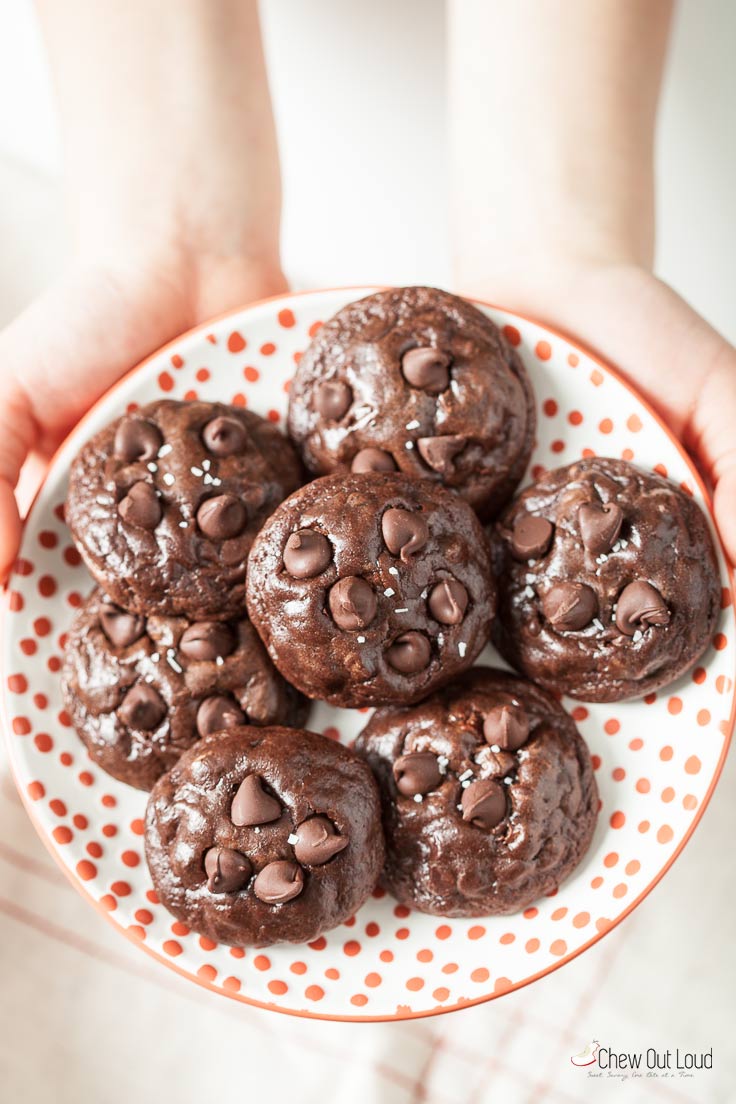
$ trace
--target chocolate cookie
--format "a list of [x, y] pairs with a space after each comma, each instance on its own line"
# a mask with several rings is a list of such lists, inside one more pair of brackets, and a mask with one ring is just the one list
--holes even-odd
[[519, 496], [495, 527], [494, 558], [499, 577], [500, 603], [495, 642], [510, 663], [541, 685], [587, 701], [614, 701], [646, 694], [673, 681], [698, 659], [711, 640], [719, 610], [720, 582], [713, 543], [705, 516], [693, 499], [668, 480], [620, 460], [593, 457], [549, 473]]
[[338, 743], [315, 733], [276, 727], [260, 729], [242, 727], [202, 741], [185, 753], [171, 771], [159, 780], [150, 795], [146, 816], [145, 852], [156, 892], [171, 913], [202, 935], [224, 944], [264, 946], [276, 942], [306, 943], [351, 917], [370, 894], [380, 873], [384, 855], [378, 793], [369, 768], [356, 754]]
[[300, 360], [290, 391], [289, 430], [310, 470], [316, 474], [394, 470], [443, 484], [458, 491], [484, 519], [492, 518], [512, 494], [527, 465], [533, 444], [536, 422], [533, 393], [523, 365], [496, 325], [468, 301], [434, 288], [412, 287], [384, 290], [345, 307], [321, 328]]
[[279, 507], [256, 539], [249, 560], [247, 590], [248, 612], [282, 675], [309, 696], [343, 706], [416, 701], [470, 665], [488, 639], [496, 598], [486, 538], [472, 510], [462, 499], [442, 488], [392, 472], [328, 476], [303, 487]]
[[527, 681], [489, 668], [476, 668], [414, 707], [378, 708], [356, 742], [356, 750], [367, 758], [380, 786], [387, 854], [382, 881], [398, 901], [435, 915], [466, 917], [516, 912], [557, 887], [579, 863], [590, 845], [600, 804], [588, 750], [571, 719], [551, 696]]
[[98, 583], [121, 607], [138, 613], [218, 619], [241, 615], [244, 601], [245, 561], [255, 534], [277, 504], [300, 484], [300, 463], [290, 443], [269, 422], [246, 410], [217, 403], [163, 401], [151, 404], [112, 423], [88, 442], [72, 464], [65, 516], [83, 558]]
[[238, 725], [304, 724], [308, 704], [274, 669], [253, 627], [244, 617], [230, 622], [190, 622], [183, 618], [144, 617], [127, 613], [114, 604], [100, 591], [96, 589], [77, 613], [68, 636], [62, 680], [64, 703], [76, 730], [96, 763], [110, 775], [141, 789], [150, 789], [158, 777], [175, 763], [181, 754], [203, 736]]

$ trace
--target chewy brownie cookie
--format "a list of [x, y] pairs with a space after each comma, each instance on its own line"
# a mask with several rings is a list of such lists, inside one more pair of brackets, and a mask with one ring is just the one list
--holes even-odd
[[541, 685], [587, 701], [612, 701], [643, 695], [673, 681], [698, 659], [709, 643], [718, 616], [720, 585], [714, 546], [704, 514], [692, 499], [667, 479], [620, 460], [593, 457], [551, 472], [518, 496], [497, 525], [493, 556], [499, 573], [500, 604], [496, 632], [498, 647], [511, 663]]
[[96, 589], [77, 613], [67, 640], [62, 686], [65, 706], [79, 735], [97, 764], [113, 776], [140, 789], [148, 789], [198, 738], [237, 725], [303, 724], [306, 718], [307, 703], [274, 669], [253, 627], [244, 616], [230, 622], [190, 622], [183, 618], [144, 617], [127, 613], [114, 604], [100, 591]]
[[356, 750], [367, 758], [380, 785], [387, 853], [383, 882], [398, 901], [436, 915], [465, 917], [516, 912], [557, 887], [579, 863], [590, 845], [600, 804], [588, 750], [571, 719], [550, 695], [527, 681], [489, 668], [476, 668], [417, 706], [378, 708], [356, 742]]
[[523, 365], [496, 325], [468, 301], [439, 290], [422, 286], [384, 290], [346, 306], [321, 328], [301, 359], [290, 390], [289, 430], [310, 470], [316, 474], [395, 470], [437, 482], [458, 491], [484, 519], [492, 517], [509, 498], [522, 476], [532, 450], [536, 423], [533, 393]]
[[139, 613], [219, 619], [240, 615], [244, 604], [245, 560], [255, 534], [276, 505], [300, 484], [300, 463], [290, 443], [268, 422], [247, 410], [217, 403], [162, 401], [149, 405], [112, 423], [88, 442], [72, 464], [65, 516], [82, 556], [97, 582], [121, 607]]
[[248, 565], [247, 599], [250, 616], [282, 675], [309, 696], [343, 706], [416, 701], [469, 666], [487, 641], [497, 598], [485, 536], [472, 510], [461, 498], [437, 486], [393, 472], [327, 476], [303, 487], [279, 507], [254, 542]]
[[169, 911], [200, 934], [227, 944], [262, 946], [277, 942], [308, 942], [352, 916], [375, 886], [383, 862], [384, 848], [377, 789], [367, 764], [350, 750], [318, 734], [276, 727], [259, 729], [243, 727], [204, 740], [184, 754], [172, 770], [159, 780], [150, 795], [146, 817], [146, 856], [156, 892]]

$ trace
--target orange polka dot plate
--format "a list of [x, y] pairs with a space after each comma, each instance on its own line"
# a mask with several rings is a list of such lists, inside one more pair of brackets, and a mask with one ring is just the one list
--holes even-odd
[[[244, 405], [283, 426], [290, 380], [299, 356], [322, 321], [370, 289], [342, 289], [283, 296], [237, 311], [188, 333], [138, 366], [98, 403], [58, 451], [27, 520], [20, 554], [5, 594], [2, 628], [2, 695], [4, 726], [17, 785], [40, 836], [76, 887], [121, 932], [162, 963], [210, 989], [252, 1004], [304, 1016], [346, 1020], [401, 1019], [440, 1013], [493, 998], [538, 979], [582, 952], [628, 915], [662, 877], [686, 843], [704, 811], [720, 773], [733, 727], [736, 642], [733, 594], [726, 564], [721, 553], [722, 609], [712, 644], [695, 669], [666, 689], [643, 700], [610, 705], [567, 703], [593, 755], [603, 805], [593, 843], [583, 863], [556, 893], [513, 917], [447, 921], [413, 912], [377, 891], [355, 917], [307, 946], [278, 945], [259, 951], [215, 945], [176, 922], [157, 901], [143, 858], [142, 835], [145, 795], [105, 775], [89, 759], [61, 706], [59, 675], [65, 630], [91, 583], [61, 518], [70, 461], [85, 440], [128, 407], [161, 397], [217, 399]], [[507, 311], [483, 306], [517, 348], [530, 372], [537, 398], [540, 431], [525, 483], [540, 471], [592, 454], [620, 457], [667, 474], [708, 509], [706, 492], [692, 463], [657, 416], [615, 372], [560, 335]], [[363, 727], [364, 713], [315, 705], [308, 726], [347, 742]], [[481, 659], [498, 663], [490, 649]]]

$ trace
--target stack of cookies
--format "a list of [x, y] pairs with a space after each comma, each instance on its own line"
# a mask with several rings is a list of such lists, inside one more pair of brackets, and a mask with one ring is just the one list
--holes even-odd
[[[592, 458], [549, 473], [509, 504], [528, 464], [535, 436], [535, 397], [521, 361], [495, 325], [469, 302], [431, 288], [386, 290], [349, 305], [322, 327], [301, 360], [290, 392], [289, 437], [248, 410], [216, 403], [161, 401], [126, 414], [89, 441], [72, 465], [66, 517], [77, 546], [97, 583], [69, 632], [63, 680], [66, 707], [92, 758], [115, 778], [149, 792], [145, 852], [158, 896], [176, 917], [212, 940], [240, 945], [309, 941], [353, 915], [379, 881], [401, 902], [443, 917], [513, 913], [555, 889], [582, 859], [593, 835], [599, 804], [588, 748], [558, 700], [562, 693], [593, 702], [640, 696], [675, 679], [702, 654], [713, 632], [721, 590], [708, 523], [693, 500], [665, 479], [618, 460]], [[305, 729], [310, 699], [347, 707], [377, 707], [352, 749]], [[472, 664], [490, 638], [522, 677]]]

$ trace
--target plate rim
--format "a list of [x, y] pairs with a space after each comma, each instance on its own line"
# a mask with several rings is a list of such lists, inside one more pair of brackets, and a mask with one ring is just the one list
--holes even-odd
[[[720, 779], [736, 726], [736, 691], [735, 687], [720, 755], [707, 789], [689, 827], [671, 856], [646, 886], [615, 919], [580, 946], [539, 971], [499, 991], [447, 1005], [421, 1010], [404, 1009], [389, 1013], [362, 1015], [327, 1013], [285, 1007], [218, 986], [190, 972], [134, 936], [93, 898], [62, 860], [37, 816], [19, 778], [10, 732], [7, 697], [5, 693], [0, 694], [0, 721], [7, 750], [11, 776], [26, 813], [43, 844], [74, 889], [120, 934], [137, 947], [187, 981], [194, 982], [206, 990], [250, 1006], [304, 1019], [352, 1023], [401, 1022], [444, 1015], [465, 1008], [478, 1006], [524, 988], [559, 969], [588, 950], [621, 924], [657, 886], [684, 850], [701, 821]], [[46, 471], [35, 492], [21, 523], [21, 537], [46, 483], [47, 475], [73, 434], [77, 434], [105, 403], [132, 378], [169, 350], [227, 320], [268, 304], [304, 297], [346, 292], [367, 295], [394, 285], [340, 285], [285, 292], [259, 299], [213, 316], [183, 332], [157, 349], [126, 372], [102, 394], [65, 436], [49, 459]], [[533, 325], [578, 350], [622, 385], [646, 411], [682, 456], [702, 497], [715, 532], [714, 537], [724, 560], [732, 604], [736, 607], [736, 570], [727, 556], [713, 512], [712, 496], [695, 462], [656, 409], [619, 370], [568, 332], [516, 310], [472, 296], [462, 296], [477, 305], [502, 312]], [[0, 641], [5, 639], [9, 611], [10, 573], [2, 588], [4, 599], [0, 608]]]

